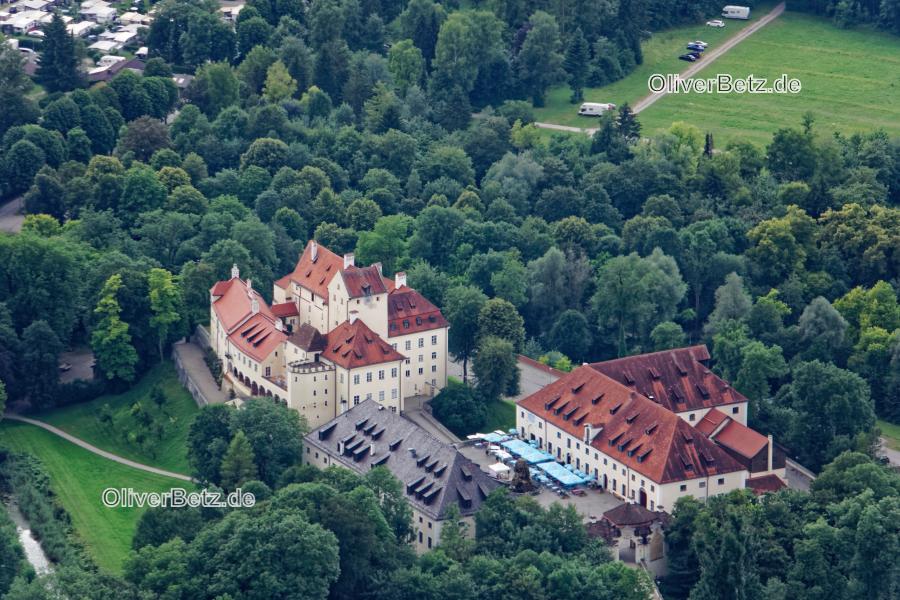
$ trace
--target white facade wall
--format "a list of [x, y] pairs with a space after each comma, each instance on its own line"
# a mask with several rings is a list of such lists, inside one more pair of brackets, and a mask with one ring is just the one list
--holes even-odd
[[310, 429], [316, 428], [326, 423], [337, 416], [337, 404], [335, 400], [336, 374], [333, 367], [323, 362], [316, 365], [305, 366], [289, 372], [288, 386], [289, 394], [288, 406], [299, 412], [305, 418]]
[[329, 282], [328, 328], [320, 331], [331, 331], [345, 321], [349, 320], [351, 311], [355, 311], [358, 318], [364, 322], [372, 331], [386, 340], [388, 331], [388, 318], [387, 293], [375, 294], [367, 297], [355, 298], [349, 298], [341, 276], [337, 275]]
[[401, 412], [403, 408], [403, 383], [401, 369], [401, 361], [393, 361], [370, 366], [348, 369], [336, 365], [338, 413], [342, 413], [367, 399], [372, 399], [387, 407], [393, 412]]
[[402, 364], [404, 384], [404, 389], [406, 397], [436, 393], [447, 386], [448, 336], [448, 328], [438, 328], [417, 333], [392, 337], [387, 339], [393, 348], [408, 358]]

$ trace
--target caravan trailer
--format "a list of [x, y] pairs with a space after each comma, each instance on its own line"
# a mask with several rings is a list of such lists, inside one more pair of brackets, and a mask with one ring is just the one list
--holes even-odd
[[722, 17], [734, 19], [749, 19], [750, 13], [750, 7], [729, 5], [722, 8]]
[[607, 111], [616, 109], [616, 105], [611, 103], [599, 103], [585, 102], [579, 107], [578, 115], [585, 116], [601, 116]]

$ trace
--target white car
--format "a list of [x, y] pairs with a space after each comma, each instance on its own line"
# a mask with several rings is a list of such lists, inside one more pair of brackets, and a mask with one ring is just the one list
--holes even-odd
[[708, 47], [708, 43], [705, 42], [701, 40], [697, 40], [689, 42], [689, 45], [695, 45], [700, 46], [704, 48]]
[[718, 28], [725, 27], [725, 23], [722, 20], [716, 19], [715, 20], [711, 20], [707, 22], [706, 23], [707, 26], [716, 27]]

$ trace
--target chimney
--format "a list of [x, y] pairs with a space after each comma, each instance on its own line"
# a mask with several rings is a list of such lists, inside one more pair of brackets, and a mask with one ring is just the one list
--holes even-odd
[[376, 267], [377, 271], [378, 271], [379, 275], [382, 275], [382, 264], [381, 262], [377, 262], [372, 265], [372, 266]]
[[259, 313], [260, 308], [259, 303], [255, 296], [251, 298], [251, 313], [255, 315], [255, 314]]
[[355, 323], [357, 321], [358, 317], [358, 312], [354, 310], [349, 312], [349, 322], [351, 325]]
[[248, 295], [248, 296], [253, 297], [252, 281], [253, 280], [249, 279], [246, 282], [246, 287]]
[[767, 437], [768, 437], [768, 471], [772, 472], [773, 466], [773, 448], [774, 444], [773, 441], [773, 437], [770, 433]]
[[316, 262], [318, 255], [318, 246], [317, 242], [313, 240], [310, 244], [311, 252], [311, 258], [312, 262]]
[[344, 254], [344, 259], [343, 263], [344, 265], [344, 269], [354, 266], [355, 262], [355, 257], [353, 253]]
[[231, 274], [231, 279], [238, 279], [240, 275], [239, 270], [239, 269], [236, 263], [232, 265]]
[[412, 457], [416, 457], [416, 449], [411, 447], [411, 448], [408, 449]]
[[395, 288], [400, 288], [406, 285], [407, 282], [406, 273], [402, 271], [395, 273]]

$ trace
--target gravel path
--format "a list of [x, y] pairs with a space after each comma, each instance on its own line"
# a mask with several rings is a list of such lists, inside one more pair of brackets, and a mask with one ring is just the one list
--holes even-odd
[[96, 447], [58, 428], [41, 421], [18, 415], [12, 414], [6, 414], [4, 417], [9, 420], [22, 422], [39, 427], [97, 455], [130, 467], [163, 476], [189, 482], [194, 481], [191, 477], [142, 464], [111, 453]]
[[[719, 46], [704, 53], [701, 60], [692, 64], [678, 75], [684, 80], [691, 78], [716, 59], [745, 39], [781, 15], [785, 9], [785, 3], [782, 2], [760, 20], [749, 26]], [[584, 133], [592, 137], [597, 128], [582, 128], [542, 122], [537, 122], [533, 124], [538, 128], [577, 133]], [[636, 115], [653, 104], [668, 93], [664, 91], [649, 94], [636, 102], [632, 108]]]
[[17, 233], [21, 230], [24, 220], [24, 216], [21, 212], [23, 205], [23, 198], [19, 197], [1, 206], [0, 207], [0, 231], [11, 233]]
[[[703, 58], [692, 64], [680, 74], [682, 81], [691, 78], [719, 57], [748, 37], [781, 15], [785, 9], [785, 4], [783, 1], [765, 16], [726, 41], [722, 45], [703, 53]], [[637, 101], [633, 108], [633, 112], [637, 114], [665, 96], [667, 92], [653, 93]]]

